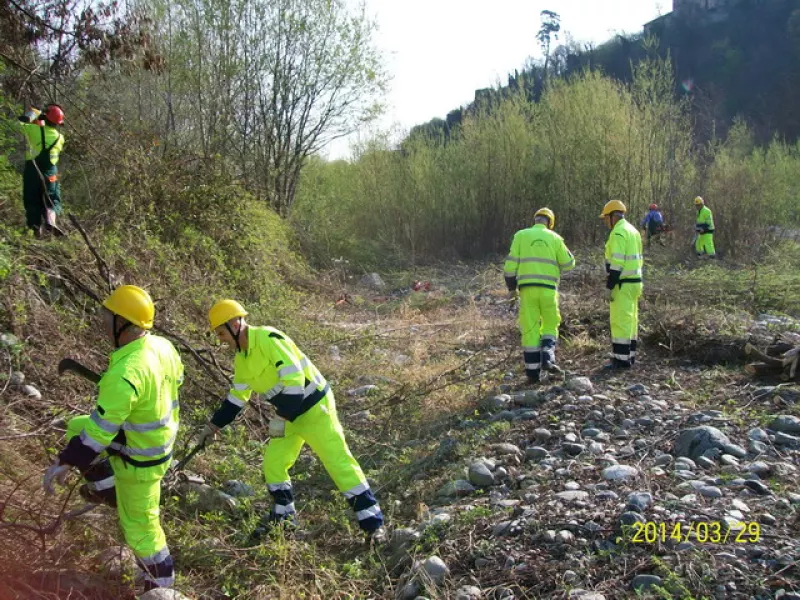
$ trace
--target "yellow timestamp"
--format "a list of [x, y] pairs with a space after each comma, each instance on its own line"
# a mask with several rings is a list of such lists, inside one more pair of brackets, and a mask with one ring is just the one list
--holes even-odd
[[634, 543], [645, 543], [652, 544], [669, 540], [676, 542], [696, 541], [700, 543], [722, 544], [729, 543], [758, 543], [761, 538], [761, 528], [759, 522], [740, 522], [698, 521], [684, 525], [677, 523], [635, 522], [631, 527], [633, 535], [630, 541]]

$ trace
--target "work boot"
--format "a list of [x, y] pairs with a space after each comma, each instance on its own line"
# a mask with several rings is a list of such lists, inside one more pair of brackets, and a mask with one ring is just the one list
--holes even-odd
[[294, 533], [297, 528], [297, 523], [294, 515], [283, 515], [279, 516], [271, 512], [266, 515], [262, 516], [259, 523], [249, 536], [248, 541], [248, 545], [256, 545], [261, 543], [268, 537], [271, 532], [281, 529], [288, 535]]
[[367, 541], [371, 547], [375, 547], [385, 545], [388, 541], [388, 533], [385, 528], [382, 526], [377, 529], [373, 531], [367, 533]]
[[612, 359], [610, 363], [605, 364], [601, 369], [604, 372], [611, 372], [621, 370], [626, 370], [631, 368], [630, 364], [625, 362], [618, 359]]
[[564, 374], [564, 370], [555, 363], [553, 362], [546, 362], [548, 363], [543, 363], [542, 368], [543, 370], [553, 374], [562, 375]]
[[526, 374], [527, 383], [533, 385], [539, 384], [540, 382], [540, 376], [539, 374], [533, 375], [528, 374], [527, 376]]
[[158, 585], [154, 582], [148, 579], [146, 579], [143, 585], [143, 592], [146, 593], [153, 590], [158, 589], [166, 589]]

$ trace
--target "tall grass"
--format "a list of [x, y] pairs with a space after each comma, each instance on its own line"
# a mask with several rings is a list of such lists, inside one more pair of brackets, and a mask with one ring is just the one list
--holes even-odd
[[312, 162], [304, 172], [293, 219], [312, 257], [323, 264], [341, 255], [367, 267], [479, 258], [504, 253], [515, 230], [530, 226], [535, 209], [547, 205], [557, 212], [557, 229], [572, 246], [601, 243], [606, 233], [598, 218], [602, 205], [612, 197], [627, 204], [631, 220], [638, 223], [651, 203], [658, 203], [682, 244], [693, 237], [694, 197], [702, 194], [714, 212], [720, 248], [728, 255], [742, 256], [741, 250], [756, 241], [772, 242], [776, 225], [788, 230], [800, 224], [797, 193], [800, 188], [800, 149], [775, 140], [768, 148], [755, 148], [746, 124], [736, 123], [728, 139], [700, 147], [694, 146], [692, 124], [684, 101], [675, 98], [671, 62], [647, 59], [634, 66], [632, 83], [625, 85], [595, 71], [586, 71], [569, 79], [552, 81], [539, 103], [530, 103], [522, 94], [510, 94], [490, 107], [478, 105], [445, 140], [418, 132], [395, 148], [379, 137], [362, 147], [353, 162]]

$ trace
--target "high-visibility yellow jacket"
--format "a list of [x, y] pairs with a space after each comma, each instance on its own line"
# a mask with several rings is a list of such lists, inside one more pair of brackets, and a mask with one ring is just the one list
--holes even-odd
[[699, 233], [714, 233], [714, 225], [712, 212], [705, 204], [697, 213], [695, 230]]
[[605, 246], [605, 255], [606, 269], [608, 273], [607, 288], [610, 289], [622, 282], [642, 282], [643, 256], [641, 236], [637, 228], [622, 217], [615, 225], [611, 231]]
[[40, 125], [36, 123], [20, 123], [22, 131], [27, 143], [26, 150], [26, 160], [33, 160], [37, 158], [44, 148], [49, 148], [49, 155], [50, 161], [53, 165], [57, 165], [60, 154], [63, 150], [65, 139], [63, 134], [55, 127], [47, 125]]
[[165, 463], [170, 459], [179, 424], [179, 389], [183, 381], [184, 368], [178, 352], [168, 340], [159, 336], [148, 334], [121, 347], [111, 354], [108, 368], [100, 379], [97, 403], [84, 430], [72, 439], [60, 456], [61, 462], [85, 469], [99, 453], [105, 451], [118, 455], [130, 465], [142, 467], [154, 466]]
[[286, 334], [272, 327], [260, 326], [249, 326], [248, 331], [248, 352], [237, 352], [235, 357], [233, 386], [219, 408], [212, 417], [211, 422], [218, 427], [223, 427], [230, 423], [249, 400], [254, 391], [275, 406], [277, 415], [292, 422], [312, 407], [324, 397], [330, 389], [329, 384], [314, 365]]
[[575, 258], [566, 246], [562, 237], [542, 224], [537, 224], [532, 227], [518, 231], [513, 238], [510, 251], [504, 266], [504, 275], [509, 290], [530, 286], [535, 286], [556, 289], [562, 273], [573, 269], [575, 265]]

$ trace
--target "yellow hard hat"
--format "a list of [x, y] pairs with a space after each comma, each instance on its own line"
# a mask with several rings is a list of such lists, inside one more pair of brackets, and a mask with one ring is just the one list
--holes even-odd
[[114, 290], [103, 303], [103, 306], [111, 312], [125, 319], [131, 323], [147, 331], [153, 327], [155, 309], [154, 304], [148, 292], [139, 287], [131, 285], [123, 285]]
[[534, 218], [542, 216], [546, 216], [549, 220], [548, 229], [553, 229], [555, 224], [555, 217], [554, 213], [551, 209], [544, 207], [546, 208], [541, 208], [535, 213]]
[[231, 299], [224, 299], [214, 304], [209, 311], [208, 315], [210, 326], [212, 331], [232, 319], [245, 316], [248, 314], [242, 305], [236, 301]]
[[698, 196], [694, 199], [694, 204], [697, 205], [705, 204], [704, 203], [704, 201], [702, 197]]
[[604, 218], [614, 212], [619, 212], [626, 213], [627, 211], [626, 207], [621, 201], [617, 200], [611, 200], [605, 204], [601, 213], [600, 218]]

